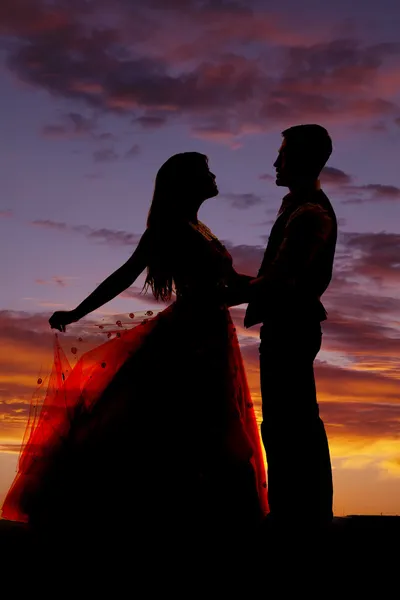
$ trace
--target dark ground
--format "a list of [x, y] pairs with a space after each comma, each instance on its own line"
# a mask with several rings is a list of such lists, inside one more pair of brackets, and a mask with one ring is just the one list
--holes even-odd
[[[131, 597], [146, 598], [158, 598], [170, 592], [188, 599], [203, 596], [210, 597], [301, 598], [305, 593], [308, 598], [330, 598], [339, 594], [344, 598], [374, 597], [382, 599], [399, 597], [400, 581], [400, 517], [372, 516], [350, 516], [335, 519], [330, 531], [318, 536], [306, 530], [301, 534], [279, 533], [272, 535], [267, 530], [263, 531], [257, 543], [242, 543], [234, 547], [217, 548], [213, 542], [202, 548], [188, 547], [177, 553], [176, 540], [172, 539], [157, 555], [155, 546], [146, 548], [132, 540], [114, 541], [97, 539], [93, 545], [85, 548], [81, 540], [67, 543], [64, 536], [53, 535], [56, 542], [49, 543], [33, 533], [25, 526], [0, 519], [0, 560], [2, 591], [10, 584], [14, 594], [18, 590], [22, 593], [26, 590], [31, 594], [55, 598], [64, 597], [68, 589], [74, 593], [83, 586], [103, 598], [108, 585], [114, 599]], [[212, 565], [203, 559], [210, 556], [210, 549], [214, 550]]]

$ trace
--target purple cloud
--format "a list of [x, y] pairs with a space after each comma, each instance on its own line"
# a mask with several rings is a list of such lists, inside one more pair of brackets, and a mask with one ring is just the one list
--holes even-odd
[[93, 152], [93, 157], [95, 162], [100, 162], [105, 163], [110, 162], [114, 162], [119, 159], [119, 154], [116, 153], [114, 149], [110, 148], [107, 148], [103, 149], [97, 150]]
[[373, 202], [380, 202], [384, 201], [395, 202], [400, 202], [400, 188], [392, 185], [378, 184], [365, 184], [367, 185], [352, 186], [348, 186], [344, 190], [345, 194], [350, 195], [351, 197], [342, 201], [343, 204], [363, 204]]
[[253, 193], [224, 193], [219, 195], [231, 204], [232, 208], [242, 210], [246, 209], [262, 204], [263, 200], [260, 196]]
[[70, 225], [64, 222], [57, 222], [50, 220], [36, 220], [31, 222], [32, 225], [68, 232], [78, 233], [83, 235], [89, 239], [97, 240], [102, 243], [129, 246], [133, 246], [137, 244], [141, 236], [140, 235], [124, 231], [118, 231], [105, 228], [96, 229], [86, 225]]
[[333, 167], [325, 166], [321, 174], [321, 178], [322, 184], [329, 183], [327, 184], [342, 185], [347, 185], [351, 183], [352, 179], [350, 175], [346, 173], [342, 170]]
[[140, 146], [137, 144], [135, 144], [126, 152], [125, 157], [126, 158], [133, 158], [137, 157], [140, 153]]
[[[1, 12], [1, 32], [14, 43], [8, 45], [8, 67], [23, 80], [63, 98], [68, 98], [95, 109], [99, 114], [112, 113], [128, 116], [143, 127], [157, 126], [178, 119], [190, 127], [194, 135], [235, 146], [243, 135], [258, 133], [308, 119], [329, 123], [370, 122], [371, 118], [397, 118], [400, 110], [390, 92], [390, 77], [400, 60], [400, 45], [396, 43], [365, 44], [353, 39], [328, 40], [318, 26], [303, 33], [288, 20], [281, 20], [271, 11], [238, 3], [207, 2], [200, 4], [194, 0], [180, 3], [185, 9], [167, 11], [154, 3], [140, 7], [122, 0], [105, 0], [101, 3], [80, 3], [60, 0], [51, 6], [41, 0], [3, 0]], [[246, 55], [249, 45], [262, 50], [255, 57]], [[110, 8], [114, 17], [112, 27], [106, 23]], [[74, 126], [80, 131], [86, 124], [76, 122]], [[270, 63], [270, 56], [274, 57], [274, 69]]]

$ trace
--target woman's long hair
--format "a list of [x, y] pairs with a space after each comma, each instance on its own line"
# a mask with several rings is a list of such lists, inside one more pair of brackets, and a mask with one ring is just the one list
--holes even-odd
[[196, 152], [187, 152], [174, 155], [167, 160], [161, 167], [156, 175], [153, 197], [147, 220], [147, 227], [152, 230], [152, 248], [147, 270], [147, 275], [144, 286], [146, 290], [150, 287], [156, 300], [169, 301], [174, 290], [174, 284], [170, 251], [179, 233], [179, 225], [188, 220], [187, 209], [193, 189], [195, 176], [208, 161], [207, 156]]

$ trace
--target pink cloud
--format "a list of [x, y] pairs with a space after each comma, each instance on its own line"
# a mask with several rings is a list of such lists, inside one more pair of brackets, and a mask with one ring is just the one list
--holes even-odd
[[33, 35], [61, 30], [70, 23], [70, 18], [67, 12], [61, 8], [56, 6], [51, 10], [45, 10], [44, 3], [39, 0], [2, 0], [0, 7], [0, 33], [5, 34]]
[[[10, 0], [3, 9], [5, 28], [15, 41], [9, 50], [8, 65], [22, 80], [46, 89], [55, 95], [85, 103], [89, 107], [128, 116], [141, 126], [159, 126], [177, 120], [186, 124], [196, 136], [237, 147], [244, 135], [260, 133], [298, 121], [319, 120], [323, 123], [370, 123], [371, 119], [397, 119], [400, 110], [395, 101], [398, 85], [396, 73], [400, 57], [400, 45], [385, 43], [370, 45], [354, 40], [331, 40], [323, 24], [300, 31], [288, 20], [282, 20], [276, 13], [233, 3], [208, 3], [201, 6], [194, 2], [181, 3], [186, 9], [166, 11], [158, 6], [151, 10], [148, 4], [140, 9], [121, 1], [86, 4], [72, 3], [58, 2], [59, 10], [51, 10], [38, 0], [28, 3], [18, 0], [19, 11], [13, 9]], [[45, 135], [69, 135], [63, 124], [50, 124], [44, 131]], [[113, 6], [113, 24], [107, 25], [107, 10]], [[255, 56], [248, 56], [249, 44], [255, 51]]]
[[50, 280], [36, 279], [35, 282], [36, 283], [40, 285], [49, 285], [54, 284], [60, 287], [65, 287], [68, 285], [67, 281], [72, 278], [66, 278], [57, 276], [53, 276]]

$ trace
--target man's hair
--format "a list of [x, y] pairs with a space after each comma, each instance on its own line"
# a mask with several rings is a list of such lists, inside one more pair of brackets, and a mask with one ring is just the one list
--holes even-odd
[[332, 152], [332, 141], [326, 129], [319, 125], [315, 124], [306, 124], [291, 127], [283, 131], [282, 135], [285, 139], [289, 147], [295, 151], [298, 150], [300, 155], [309, 168], [313, 175], [318, 176], [328, 160]]

